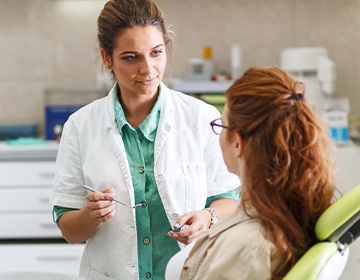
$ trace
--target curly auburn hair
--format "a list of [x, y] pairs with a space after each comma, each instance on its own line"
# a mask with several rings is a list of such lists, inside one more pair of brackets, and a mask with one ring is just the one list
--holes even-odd
[[261, 68], [255, 67], [247, 70], [225, 93], [227, 99], [226, 103], [229, 109], [228, 121], [232, 133], [237, 133], [242, 136], [245, 144], [244, 153], [245, 166], [244, 177], [242, 181], [245, 190], [241, 198], [241, 202], [248, 216], [259, 219], [268, 234], [268, 238], [272, 240], [277, 248], [281, 263], [273, 272], [272, 279], [282, 279], [295, 263], [316, 240], [314, 228], [319, 216], [333, 203], [335, 187], [333, 181], [334, 167], [332, 160], [331, 153], [333, 146], [326, 127], [306, 99], [304, 84], [297, 81], [279, 68]]

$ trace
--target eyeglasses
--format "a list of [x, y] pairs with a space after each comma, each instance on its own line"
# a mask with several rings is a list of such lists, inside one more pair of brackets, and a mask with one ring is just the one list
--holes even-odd
[[231, 129], [230, 127], [222, 125], [221, 122], [221, 118], [218, 118], [210, 122], [210, 126], [211, 126], [214, 133], [218, 135], [220, 135], [223, 128], [230, 129]]

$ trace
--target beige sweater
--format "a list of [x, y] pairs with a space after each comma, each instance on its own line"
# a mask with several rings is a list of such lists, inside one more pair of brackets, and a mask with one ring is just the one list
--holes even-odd
[[276, 250], [274, 244], [265, 239], [263, 229], [259, 221], [255, 219], [249, 219], [241, 209], [226, 217], [215, 225], [208, 231], [200, 236], [190, 253], [188, 258], [185, 263], [181, 276], [181, 280], [211, 279], [218, 280], [222, 279], [253, 280], [258, 280], [271, 279], [271, 273], [277, 266], [279, 260], [271, 260]]

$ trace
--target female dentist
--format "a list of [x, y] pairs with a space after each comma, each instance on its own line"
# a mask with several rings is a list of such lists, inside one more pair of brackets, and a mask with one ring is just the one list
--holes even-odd
[[[187, 95], [169, 89], [162, 83], [166, 62], [166, 50], [171, 42], [160, 10], [151, 0], [111, 0], [106, 3], [98, 19], [98, 40], [104, 65], [113, 75], [116, 82], [107, 96], [83, 107], [71, 116], [64, 126], [58, 153], [56, 171], [50, 201], [54, 206], [53, 215], [65, 239], [70, 243], [86, 242], [79, 275], [87, 279], [164, 279], [165, 268], [168, 261], [183, 245], [190, 243], [219, 219], [236, 210], [238, 197], [236, 190], [240, 184], [236, 176], [228, 173], [222, 157], [218, 137], [212, 133], [209, 122], [221, 116], [214, 107]], [[91, 187], [93, 191], [85, 190], [84, 185]], [[140, 206], [131, 209], [132, 204]]]

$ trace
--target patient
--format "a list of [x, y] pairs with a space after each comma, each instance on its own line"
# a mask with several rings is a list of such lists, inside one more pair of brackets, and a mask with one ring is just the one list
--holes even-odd
[[[331, 158], [334, 147], [330, 139], [326, 128], [307, 100], [304, 84], [300, 83], [279, 68], [249, 68], [226, 92], [226, 104], [221, 118], [210, 123], [215, 134], [219, 134], [223, 157], [229, 171], [239, 176], [242, 182], [242, 193], [239, 208], [203, 234], [194, 242], [171, 259], [167, 268], [166, 279], [176, 279], [181, 275], [181, 279], [282, 279], [307, 249], [315, 243], [316, 239], [314, 228], [316, 221], [323, 212], [333, 201], [335, 188], [333, 179], [334, 169]], [[191, 251], [184, 264], [182, 259]]]

